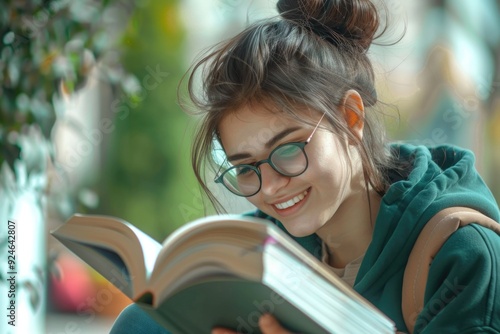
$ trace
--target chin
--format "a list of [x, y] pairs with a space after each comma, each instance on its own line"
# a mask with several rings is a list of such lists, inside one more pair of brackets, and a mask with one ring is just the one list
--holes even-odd
[[306, 233], [308, 232], [296, 233], [292, 233], [292, 232], [287, 230], [292, 236], [298, 238], [307, 237], [313, 234], [314, 234], [314, 232], [310, 232]]
[[310, 221], [310, 219], [297, 217], [290, 221], [289, 222], [286, 218], [280, 217], [274, 213], [274, 216], [272, 210], [260, 210], [279, 221], [284, 227], [288, 233], [295, 237], [306, 237], [315, 233], [318, 229], [312, 228], [314, 225], [311, 223], [307, 223], [307, 225], [304, 225], [304, 221]]
[[[289, 226], [293, 224], [294, 223], [290, 224], [282, 221], [283, 226], [284, 226], [288, 233], [295, 237], [306, 237], [315, 233], [316, 231], [315, 229], [311, 229], [311, 226]], [[302, 223], [300, 223], [296, 225], [302, 225]]]

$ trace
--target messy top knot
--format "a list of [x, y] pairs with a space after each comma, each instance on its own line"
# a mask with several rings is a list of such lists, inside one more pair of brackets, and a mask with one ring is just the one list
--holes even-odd
[[[379, 18], [374, 4], [367, 0], [278, 0], [279, 16], [255, 22], [232, 38], [217, 45], [192, 68], [188, 86], [191, 100], [203, 116], [193, 144], [192, 165], [200, 184], [217, 208], [217, 201], [209, 189], [205, 173], [211, 168], [215, 174], [219, 168], [213, 154], [218, 138], [218, 126], [227, 113], [236, 113], [244, 106], [256, 106], [269, 107], [270, 112], [276, 112], [300, 120], [304, 118], [302, 114], [304, 110], [313, 110], [325, 115], [331, 126], [330, 130], [339, 136], [347, 138], [359, 152], [367, 182], [380, 193], [384, 192], [388, 184], [384, 174], [391, 164], [391, 158], [386, 149], [385, 133], [382, 120], [377, 114], [377, 96], [374, 71], [367, 51], [379, 26]], [[364, 124], [362, 139], [355, 135], [342, 112], [347, 90], [356, 90], [361, 96], [366, 112], [357, 111]], [[202, 81], [201, 91], [199, 85], [200, 77]]]
[[365, 0], [279, 0], [277, 4], [278, 11], [283, 18], [309, 28], [313, 32], [337, 46], [344, 44], [346, 40], [350, 40], [356, 45], [360, 47], [364, 50], [367, 50], [371, 44], [379, 25], [379, 18], [377, 10], [375, 6], [371, 1]]

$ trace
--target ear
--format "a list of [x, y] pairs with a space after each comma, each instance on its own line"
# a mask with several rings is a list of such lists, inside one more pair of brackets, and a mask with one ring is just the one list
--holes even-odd
[[347, 91], [344, 97], [343, 102], [341, 109], [344, 113], [344, 117], [349, 128], [354, 135], [360, 140], [361, 140], [363, 136], [364, 120], [364, 106], [363, 101], [359, 93], [355, 90], [351, 90], [353, 89]]

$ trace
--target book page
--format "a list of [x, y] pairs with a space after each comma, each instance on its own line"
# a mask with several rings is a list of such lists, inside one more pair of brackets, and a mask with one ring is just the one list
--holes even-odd
[[154, 307], [160, 304], [167, 298], [178, 291], [206, 280], [216, 278], [239, 278], [251, 281], [261, 281], [263, 269], [262, 258], [262, 253], [260, 249], [250, 250], [243, 248], [239, 245], [214, 241], [197, 245], [196, 247], [188, 249], [185, 253], [180, 253], [169, 262], [161, 265], [155, 272], [151, 279], [150, 288], [154, 297], [153, 302]]
[[[293, 305], [312, 318], [325, 329], [334, 329], [339, 332], [354, 333], [366, 333], [370, 332], [385, 333], [394, 333], [394, 325], [391, 320], [367, 301], [333, 273], [325, 275], [320, 271], [314, 270], [324, 265], [318, 261], [314, 261], [317, 265], [311, 266], [295, 255], [280, 242], [279, 237], [275, 241], [267, 244], [264, 253], [264, 263], [265, 267], [263, 281], [286, 299]], [[318, 309], [317, 305], [322, 305]]]
[[222, 242], [230, 242], [251, 247], [257, 246], [262, 244], [268, 234], [267, 229], [274, 226], [268, 221], [263, 219], [252, 217], [246, 217], [239, 215], [216, 215], [202, 218], [186, 224], [175, 231], [163, 242], [162, 249], [158, 256], [158, 262], [164, 264], [169, 262], [169, 257], [176, 257], [178, 252], [181, 252], [205, 241], [213, 243]]
[[75, 215], [65, 223], [52, 232], [52, 235], [60, 241], [102, 275], [124, 292], [132, 299], [145, 288], [148, 277], [153, 270], [154, 262], [161, 247], [159, 243], [127, 222], [114, 217], [87, 215]]

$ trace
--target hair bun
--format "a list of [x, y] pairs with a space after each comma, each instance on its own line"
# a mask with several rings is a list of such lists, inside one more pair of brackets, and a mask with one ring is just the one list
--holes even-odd
[[278, 11], [284, 19], [292, 21], [309, 28], [315, 33], [337, 45], [343, 40], [348, 39], [361, 47], [365, 50], [369, 48], [379, 25], [379, 18], [377, 9], [371, 1], [367, 0], [279, 0], [277, 4]]

